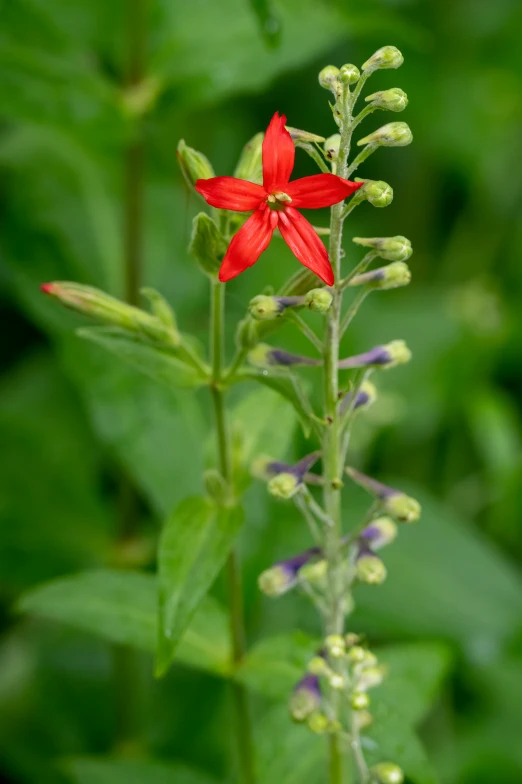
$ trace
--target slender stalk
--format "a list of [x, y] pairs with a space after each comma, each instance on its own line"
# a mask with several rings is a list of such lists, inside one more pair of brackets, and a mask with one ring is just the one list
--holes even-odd
[[360, 734], [356, 711], [353, 711], [351, 718], [351, 742], [350, 744], [357, 774], [358, 784], [368, 784], [369, 780], [369, 770], [362, 751]]
[[[224, 347], [224, 307], [225, 285], [217, 282], [212, 282], [211, 303], [210, 337], [212, 374], [210, 388], [212, 397], [216, 431], [219, 468], [232, 496], [232, 465], [229, 436], [224, 402], [223, 381]], [[236, 718], [236, 733], [238, 754], [242, 784], [254, 784], [255, 780], [251, 722], [246, 690], [240, 683], [232, 682], [231, 686]], [[232, 550], [228, 558], [226, 570], [230, 608], [230, 633], [233, 661], [236, 666], [240, 664], [245, 654], [244, 612], [242, 598], [241, 573], [236, 551]]]
[[[124, 151], [124, 185], [123, 266], [126, 302], [133, 305], [138, 305], [141, 276], [143, 236], [144, 153], [144, 145], [139, 124], [135, 130], [135, 137]], [[113, 646], [113, 661], [116, 711], [116, 744], [118, 748], [128, 749], [140, 744], [143, 734], [143, 684], [139, 654], [129, 646]], [[127, 22], [127, 60], [124, 78], [125, 86], [129, 87], [138, 84], [144, 76], [144, 59], [146, 39], [145, 13], [147, 0], [131, 0], [128, 5]], [[139, 524], [139, 496], [129, 476], [121, 471], [119, 486], [119, 540], [124, 541], [135, 535]]]

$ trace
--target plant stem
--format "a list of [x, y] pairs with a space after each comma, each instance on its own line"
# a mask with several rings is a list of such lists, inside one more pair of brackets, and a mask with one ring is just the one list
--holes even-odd
[[[213, 280], [211, 294], [211, 308], [210, 335], [212, 372], [210, 389], [212, 397], [215, 422], [219, 467], [220, 472], [228, 487], [228, 495], [232, 497], [232, 465], [229, 436], [224, 402], [223, 381], [224, 347], [224, 307], [225, 285]], [[242, 684], [233, 681], [231, 685], [236, 717], [236, 731], [238, 754], [242, 784], [254, 784], [255, 780], [252, 731], [246, 690]], [[241, 572], [236, 552], [232, 550], [229, 555], [226, 568], [230, 609], [230, 633], [233, 661], [235, 666], [240, 665], [245, 653], [244, 615], [242, 597]]]
[[[138, 305], [141, 275], [143, 234], [144, 146], [140, 125], [135, 128], [135, 137], [124, 150], [124, 179], [123, 270], [126, 302], [133, 305]], [[127, 751], [140, 744], [143, 734], [143, 681], [139, 654], [129, 646], [119, 645], [113, 648], [113, 660], [116, 712], [116, 746]], [[143, 77], [146, 28], [145, 21], [146, 0], [133, 0], [128, 4], [127, 25], [127, 59], [124, 83], [128, 87], [139, 83]], [[139, 522], [139, 497], [131, 478], [121, 470], [119, 485], [119, 539], [122, 543], [136, 534]]]

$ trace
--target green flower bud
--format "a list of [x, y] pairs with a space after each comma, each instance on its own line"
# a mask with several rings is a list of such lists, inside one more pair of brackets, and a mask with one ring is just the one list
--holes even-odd
[[365, 691], [378, 686], [384, 681], [385, 669], [382, 667], [366, 667], [359, 676], [357, 683], [358, 690]]
[[277, 565], [266, 570], [259, 575], [258, 580], [259, 589], [267, 596], [274, 598], [285, 594], [294, 585], [289, 583], [288, 576], [284, 568]]
[[331, 688], [335, 690], [343, 690], [346, 686], [346, 680], [341, 674], [337, 673], [333, 673], [328, 677], [328, 682]]
[[248, 316], [240, 321], [239, 322], [236, 330], [235, 341], [238, 349], [250, 349], [256, 346], [259, 340], [258, 329], [258, 323], [249, 316]]
[[412, 133], [407, 123], [403, 122], [393, 122], [385, 125], [357, 142], [358, 146], [369, 144], [374, 144], [378, 146], [391, 147], [400, 147], [409, 145], [413, 139]]
[[369, 584], [377, 585], [382, 583], [386, 579], [387, 571], [381, 559], [378, 556], [367, 553], [360, 556], [356, 563], [356, 575], [360, 581]]
[[375, 784], [403, 784], [404, 780], [404, 775], [402, 769], [398, 766], [389, 762], [383, 762], [371, 768], [372, 781]]
[[307, 564], [300, 569], [299, 576], [302, 579], [312, 583], [318, 582], [326, 576], [328, 569], [328, 563], [325, 558], [313, 563]]
[[257, 133], [244, 147], [234, 172], [234, 177], [250, 181], [258, 184], [262, 184], [262, 145], [264, 137], [264, 133]]
[[395, 539], [398, 533], [397, 527], [391, 518], [383, 516], [375, 519], [364, 528], [361, 534], [361, 539], [365, 541], [372, 550], [378, 550], [392, 543]]
[[393, 190], [390, 185], [383, 181], [363, 180], [356, 178], [357, 182], [363, 181], [364, 185], [356, 192], [353, 198], [359, 198], [362, 202], [365, 198], [372, 206], [380, 208], [388, 206], [393, 201]]
[[193, 222], [192, 234], [189, 246], [189, 252], [204, 273], [212, 277], [216, 276], [227, 249], [227, 244], [213, 220], [205, 213], [202, 212], [194, 217]]
[[398, 235], [393, 237], [379, 238], [368, 238], [354, 237], [353, 240], [356, 244], [373, 249], [380, 257], [390, 261], [405, 261], [411, 257], [413, 251], [410, 241], [402, 235]]
[[[353, 645], [350, 649], [348, 655], [351, 662], [358, 663], [364, 661], [366, 654], [366, 650], [362, 647], [357, 645]], [[358, 638], [358, 635], [353, 635], [352, 640], [356, 637]]]
[[328, 65], [321, 70], [318, 77], [319, 83], [323, 88], [331, 90], [335, 95], [337, 84], [337, 79], [340, 72], [338, 68], [332, 65]]
[[333, 634], [335, 635], [328, 635], [325, 641], [325, 645], [328, 652], [333, 658], [339, 658], [345, 655], [345, 642], [344, 638], [340, 635]]
[[411, 272], [407, 264], [401, 261], [396, 261], [386, 266], [355, 276], [350, 282], [349, 286], [358, 286], [365, 285], [369, 288], [383, 290], [388, 290], [404, 286], [409, 284], [411, 280]]
[[395, 46], [384, 46], [378, 50], [363, 64], [362, 69], [364, 71], [373, 71], [379, 69], [396, 69], [402, 65], [404, 61], [402, 53]]
[[346, 85], [350, 85], [355, 84], [359, 80], [360, 76], [360, 71], [355, 65], [351, 64], [344, 64], [340, 69], [338, 77], [339, 81]]
[[[360, 641], [360, 635], [352, 632], [345, 635], [344, 639], [345, 641], [346, 648], [351, 649], [358, 644]], [[351, 654], [351, 650], [350, 650], [350, 654]]]
[[338, 154], [340, 146], [340, 134], [334, 134], [324, 141], [324, 150], [327, 158], [332, 161], [336, 161]]
[[303, 142], [304, 143], [320, 143], [325, 141], [325, 137], [306, 131], [288, 126], [284, 126], [289, 133], [295, 143]]
[[318, 288], [311, 290], [305, 295], [304, 302], [305, 306], [314, 312], [321, 313], [326, 313], [330, 308], [332, 301], [332, 295], [328, 288]]
[[166, 327], [177, 329], [175, 314], [171, 306], [163, 296], [153, 288], [141, 288], [140, 293], [148, 299], [153, 313]]
[[421, 510], [421, 506], [417, 500], [402, 493], [398, 493], [385, 498], [384, 507], [389, 514], [400, 522], [410, 523], [415, 522], [420, 518]]
[[354, 692], [351, 697], [350, 702], [352, 708], [357, 711], [364, 710], [368, 708], [370, 704], [370, 699], [368, 695], [364, 692]]
[[387, 344], [377, 346], [364, 353], [345, 358], [340, 360], [338, 365], [340, 369], [352, 369], [362, 367], [373, 367], [377, 369], [389, 369], [406, 362], [411, 359], [411, 352], [403, 340], [394, 340]]
[[299, 486], [299, 481], [293, 474], [287, 473], [280, 473], [273, 477], [269, 482], [267, 486], [269, 493], [275, 497], [283, 500], [287, 500], [293, 497], [298, 490]]
[[331, 724], [328, 718], [324, 714], [318, 713], [314, 713], [308, 720], [308, 726], [311, 731], [317, 734], [323, 734], [331, 730]]
[[165, 343], [176, 347], [180, 342], [180, 336], [174, 324], [167, 325], [156, 316], [119, 300], [94, 287], [72, 282], [57, 281], [50, 283], [42, 284], [41, 289], [46, 294], [55, 298], [68, 308], [81, 314], [95, 319], [107, 325], [114, 326], [146, 337], [154, 341]]
[[208, 159], [200, 152], [188, 146], [182, 138], [178, 143], [177, 152], [177, 156], [180, 167], [185, 180], [190, 187], [194, 186], [198, 179], [208, 179], [215, 176], [214, 171]]
[[328, 666], [324, 658], [320, 656], [316, 656], [309, 661], [307, 669], [309, 673], [320, 676], [321, 675], [327, 675], [330, 671]]
[[317, 712], [321, 704], [321, 692], [318, 677], [312, 674], [306, 674], [295, 687], [289, 701], [289, 708], [291, 716], [295, 721], [302, 722]]
[[406, 107], [408, 103], [408, 98], [406, 93], [400, 88], [393, 88], [386, 90], [377, 92], [365, 98], [365, 102], [371, 102], [372, 106], [379, 109], [397, 112], [403, 111]]
[[252, 318], [261, 321], [265, 321], [274, 320], [283, 316], [287, 308], [294, 307], [298, 307], [304, 304], [304, 297], [282, 297], [262, 295], [258, 295], [251, 300], [249, 304], [249, 312]]

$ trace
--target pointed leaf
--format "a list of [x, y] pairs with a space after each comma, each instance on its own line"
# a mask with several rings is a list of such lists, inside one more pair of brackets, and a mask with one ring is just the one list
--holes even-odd
[[[48, 582], [24, 594], [19, 601], [18, 608], [21, 612], [33, 614], [50, 620], [67, 624], [86, 632], [94, 634], [112, 643], [126, 644], [152, 654], [156, 648], [157, 628], [157, 582], [155, 576], [131, 571], [95, 570], [81, 573]], [[230, 659], [227, 614], [215, 599], [207, 596], [201, 603], [184, 635], [176, 653], [176, 660], [197, 668], [221, 674], [226, 672]]]
[[118, 328], [104, 327], [86, 327], [76, 331], [79, 335], [100, 345], [127, 363], [154, 380], [171, 388], [200, 386], [205, 383], [205, 378], [194, 369], [168, 351], [161, 347], [141, 341], [139, 337]]
[[162, 533], [158, 555], [159, 591], [159, 629], [156, 668], [157, 676], [165, 673], [173, 657], [177, 645], [193, 613], [221, 570], [243, 523], [244, 513], [239, 507], [229, 508], [217, 507], [210, 499], [196, 497], [183, 501], [169, 518]]

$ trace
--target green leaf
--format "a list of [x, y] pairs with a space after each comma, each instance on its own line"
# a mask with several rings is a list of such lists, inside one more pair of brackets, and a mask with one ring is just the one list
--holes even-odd
[[252, 646], [234, 676], [249, 688], [271, 698], [287, 700], [292, 689], [303, 675], [309, 661], [315, 654], [319, 646], [318, 641], [299, 631], [288, 633], [264, 639]]
[[137, 337], [121, 329], [109, 327], [88, 327], [77, 330], [79, 336], [93, 341], [149, 377], [171, 389], [177, 387], [188, 387], [199, 386], [205, 384], [205, 378], [194, 369], [160, 346], [145, 343]]
[[312, 422], [316, 419], [310, 403], [303, 389], [299, 378], [289, 372], [283, 373], [269, 372], [253, 369], [245, 369], [236, 377], [235, 382], [248, 381], [255, 381], [275, 391], [289, 402], [294, 408], [300, 420], [305, 437], [309, 438], [312, 427]]
[[159, 599], [159, 629], [156, 674], [161, 675], [165, 673], [172, 659], [178, 643], [193, 613], [219, 573], [244, 522], [244, 513], [240, 507], [224, 508], [216, 506], [211, 500], [204, 498], [191, 498], [182, 502], [168, 519], [161, 536], [158, 555]]
[[287, 403], [280, 396], [269, 389], [258, 388], [253, 390], [239, 401], [232, 410], [231, 419], [235, 430], [239, 432], [241, 439], [243, 461], [248, 467], [252, 461], [262, 453], [268, 453], [280, 459], [288, 452], [295, 429], [295, 418]]
[[193, 770], [181, 765], [167, 764], [149, 760], [101, 759], [79, 758], [65, 762], [63, 768], [70, 776], [73, 784], [212, 784], [215, 780], [203, 773]]
[[304, 784], [324, 784], [327, 765], [326, 752], [327, 746], [324, 737], [312, 734], [305, 725], [291, 723], [286, 704], [271, 709], [257, 725], [255, 738], [259, 764], [259, 784]]
[[[415, 636], [438, 636], [458, 642], [470, 657], [480, 660], [486, 651], [500, 651], [520, 621], [522, 609], [522, 585], [519, 576], [508, 561], [479, 533], [447, 507], [436, 501], [419, 488], [412, 488], [401, 483], [400, 487], [422, 503], [422, 515], [418, 524], [401, 526], [398, 540], [382, 554], [388, 570], [388, 577], [383, 588], [361, 586], [355, 591], [356, 607], [354, 621], [367, 631]], [[346, 514], [353, 520], [353, 508], [351, 504]]]
[[[112, 643], [126, 644], [149, 653], [155, 652], [157, 633], [157, 582], [154, 576], [131, 571], [95, 570], [55, 580], [37, 587], [22, 596], [17, 606], [20, 611], [70, 625], [81, 630], [98, 636]], [[201, 603], [185, 633], [176, 653], [176, 660], [197, 668], [220, 674], [227, 670], [230, 659], [227, 614], [215, 599], [207, 596]]]

